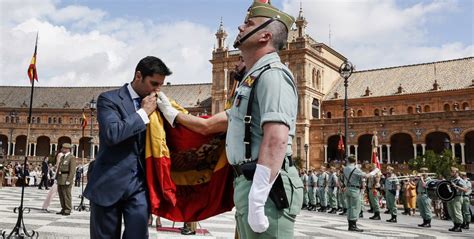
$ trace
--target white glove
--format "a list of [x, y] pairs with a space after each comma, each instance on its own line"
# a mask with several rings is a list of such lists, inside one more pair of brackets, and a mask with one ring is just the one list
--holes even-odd
[[399, 191], [398, 190], [396, 191], [395, 200], [397, 200], [399, 199]]
[[378, 173], [379, 172], [381, 171], [377, 168], [376, 168], [369, 173], [371, 176], [372, 176]]
[[268, 219], [264, 211], [265, 204], [268, 198], [269, 193], [276, 178], [271, 182], [270, 182], [271, 169], [263, 165], [257, 164], [251, 188], [249, 193], [248, 204], [248, 222], [252, 230], [257, 233], [261, 233], [266, 231], [268, 229], [269, 225]]
[[175, 119], [179, 112], [179, 111], [172, 106], [169, 100], [163, 92], [159, 92], [158, 95], [157, 100], [157, 104], [159, 109], [163, 114], [165, 118], [168, 122], [170, 125], [174, 127], [174, 123]]
[[70, 182], [66, 181], [65, 183], [66, 185], [70, 185]]

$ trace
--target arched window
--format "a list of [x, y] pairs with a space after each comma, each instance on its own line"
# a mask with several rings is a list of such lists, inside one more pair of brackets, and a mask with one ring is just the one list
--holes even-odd
[[425, 105], [424, 108], [424, 112], [430, 112], [430, 106], [429, 105]]
[[38, 117], [37, 118], [37, 123], [40, 124], [41, 122], [40, 118], [41, 119], [42, 118]]
[[322, 85], [321, 78], [321, 74], [319, 70], [318, 70], [316, 74], [316, 88], [319, 90], [321, 90], [321, 83]]
[[60, 116], [58, 119], [58, 123], [61, 124], [62, 124], [62, 118]]
[[73, 124], [73, 118], [69, 118], [69, 124]]
[[53, 123], [56, 124], [57, 122], [57, 118], [55, 116], [53, 119]]
[[357, 117], [362, 117], [363, 113], [362, 110], [358, 110], [357, 113]]
[[389, 113], [390, 115], [394, 115], [395, 113], [395, 109], [394, 108], [390, 108]]
[[320, 118], [319, 114], [320, 110], [319, 100], [317, 99], [313, 99], [312, 106], [312, 115], [313, 119], [318, 119]]
[[407, 109], [407, 113], [409, 114], [413, 114], [413, 107], [411, 106], [410, 105]]
[[9, 123], [10, 121], [10, 117], [8, 116], [6, 116], [5, 121], [5, 123]]
[[465, 110], [469, 110], [470, 108], [468, 103], [466, 102], [465, 101], [462, 105], [462, 109]]
[[444, 111], [447, 112], [451, 110], [450, 107], [450, 105], [446, 103], [445, 105], [444, 103]]
[[331, 118], [331, 112], [327, 112], [326, 116], [327, 118]]
[[379, 109], [375, 109], [374, 111], [374, 115], [377, 116], [381, 115], [380, 114]]
[[317, 69], [313, 68], [312, 73], [312, 87], [317, 89], [317, 75], [316, 70]]
[[48, 117], [48, 124], [51, 124], [52, 122], [52, 118], [50, 117]]
[[36, 122], [36, 117], [32, 117], [32, 122], [30, 123], [35, 124]]

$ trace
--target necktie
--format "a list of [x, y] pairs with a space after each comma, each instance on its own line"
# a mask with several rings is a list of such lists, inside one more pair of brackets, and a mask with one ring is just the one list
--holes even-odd
[[142, 99], [140, 98], [134, 98], [133, 100], [135, 107], [136, 111], [137, 110], [141, 108], [141, 103]]

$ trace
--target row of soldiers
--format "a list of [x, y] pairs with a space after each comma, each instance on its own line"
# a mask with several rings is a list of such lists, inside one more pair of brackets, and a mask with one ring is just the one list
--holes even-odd
[[[392, 215], [386, 222], [397, 223], [397, 204], [400, 194], [400, 181], [394, 171], [394, 167], [387, 166], [385, 177], [374, 164], [369, 164], [365, 173], [360, 168], [355, 165], [355, 157], [349, 156], [347, 165], [338, 169], [333, 166], [328, 168], [321, 166], [319, 171], [314, 170], [309, 170], [307, 175], [304, 171], [300, 172], [302, 181], [305, 186], [303, 208], [313, 211], [326, 212], [333, 214], [340, 212], [339, 215], [348, 215], [349, 230], [362, 232], [364, 230], [358, 228], [356, 223], [358, 218], [363, 216], [364, 193], [367, 192], [371, 210], [374, 214], [370, 219], [375, 220], [381, 220], [380, 213], [380, 200], [383, 192], [388, 210], [384, 213]], [[454, 227], [449, 231], [459, 232], [463, 229], [469, 229], [470, 216], [469, 207], [470, 202], [468, 197], [471, 193], [471, 183], [467, 181], [466, 173], [461, 179], [458, 169], [453, 167], [451, 170], [453, 187], [456, 188], [456, 195], [452, 201], [448, 202], [448, 211], [454, 223]], [[417, 226], [428, 228], [431, 227], [431, 221], [432, 217], [431, 208], [431, 198], [428, 197], [428, 182], [433, 179], [427, 177], [428, 168], [420, 168], [420, 174], [416, 179], [417, 203], [423, 222]]]

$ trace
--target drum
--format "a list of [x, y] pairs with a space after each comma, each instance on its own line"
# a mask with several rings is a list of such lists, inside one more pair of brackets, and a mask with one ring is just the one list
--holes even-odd
[[448, 201], [452, 200], [455, 196], [456, 195], [456, 191], [453, 187], [451, 182], [447, 180], [432, 180], [427, 183], [428, 195], [431, 199], [439, 199], [443, 201]]

